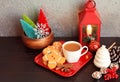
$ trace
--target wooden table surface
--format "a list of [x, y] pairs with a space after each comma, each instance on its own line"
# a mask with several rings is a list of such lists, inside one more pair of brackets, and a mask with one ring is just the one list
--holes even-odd
[[[58, 75], [42, 67], [41, 67], [34, 63], [34, 57], [40, 53], [41, 53], [41, 50], [34, 50], [27, 48], [24, 46], [20, 37], [1, 37], [0, 40], [0, 82], [106, 82], [103, 78], [102, 78], [98, 80], [92, 78], [91, 75], [94, 71], [99, 70], [99, 69], [95, 67], [93, 63], [93, 59], [92, 59], [81, 69], [77, 72], [74, 76], [66, 78]], [[120, 45], [120, 38], [116, 37], [102, 37], [101, 40], [101, 44], [103, 44], [107, 46], [108, 48], [113, 42], [117, 42], [117, 45]], [[77, 40], [77, 38], [55, 38], [55, 40]], [[118, 79], [114, 79], [107, 81], [108, 82], [120, 82], [120, 76]], [[120, 70], [119, 70], [116, 72], [120, 74]]]

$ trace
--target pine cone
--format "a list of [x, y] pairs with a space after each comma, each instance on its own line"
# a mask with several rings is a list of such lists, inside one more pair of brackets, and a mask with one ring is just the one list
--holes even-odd
[[109, 50], [111, 59], [111, 62], [120, 63], [120, 46], [115, 46]]

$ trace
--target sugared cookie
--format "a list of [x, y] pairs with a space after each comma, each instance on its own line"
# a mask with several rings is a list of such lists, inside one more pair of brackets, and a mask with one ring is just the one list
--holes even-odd
[[48, 66], [50, 69], [54, 69], [57, 65], [56, 61], [55, 60], [52, 60], [48, 61]]
[[57, 41], [53, 43], [53, 45], [57, 50], [61, 51], [62, 45], [62, 43], [58, 41]]
[[59, 42], [54, 42], [52, 46], [49, 46], [44, 49], [43, 50], [42, 54], [43, 53], [42, 61], [43, 59], [43, 64], [48, 66], [50, 69], [54, 69], [58, 64], [61, 65], [64, 63], [65, 63], [66, 60], [65, 57], [62, 56], [62, 54], [61, 50], [62, 44]]
[[61, 65], [66, 61], [65, 57], [59, 56], [58, 60], [57, 61], [56, 60], [57, 64]]
[[53, 52], [54, 48], [53, 46], [49, 46], [45, 48], [44, 48], [42, 52], [44, 54], [42, 55], [51, 54], [49, 53]]

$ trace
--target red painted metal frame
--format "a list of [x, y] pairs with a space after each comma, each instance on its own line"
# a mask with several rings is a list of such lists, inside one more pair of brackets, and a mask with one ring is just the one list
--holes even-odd
[[96, 32], [97, 38], [96, 39], [99, 43], [100, 41], [100, 32], [101, 28], [99, 27], [101, 27], [101, 23], [100, 16], [95, 7], [96, 5], [95, 1], [93, 0], [88, 0], [88, 1], [85, 5], [85, 7], [83, 11], [79, 13], [79, 40], [82, 45], [83, 43], [82, 39], [83, 40], [82, 32], [83, 34], [82, 30], [83, 26], [88, 25], [97, 25], [97, 34]]

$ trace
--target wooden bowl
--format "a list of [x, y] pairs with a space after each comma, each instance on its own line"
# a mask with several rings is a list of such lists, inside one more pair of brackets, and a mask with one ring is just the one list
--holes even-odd
[[53, 42], [54, 35], [52, 31], [51, 34], [48, 36], [44, 38], [40, 39], [34, 39], [28, 38], [24, 33], [22, 36], [23, 44], [24, 42], [25, 46], [29, 47], [27, 48], [36, 49], [41, 49], [47, 47], [50, 43], [51, 45], [52, 40]]

